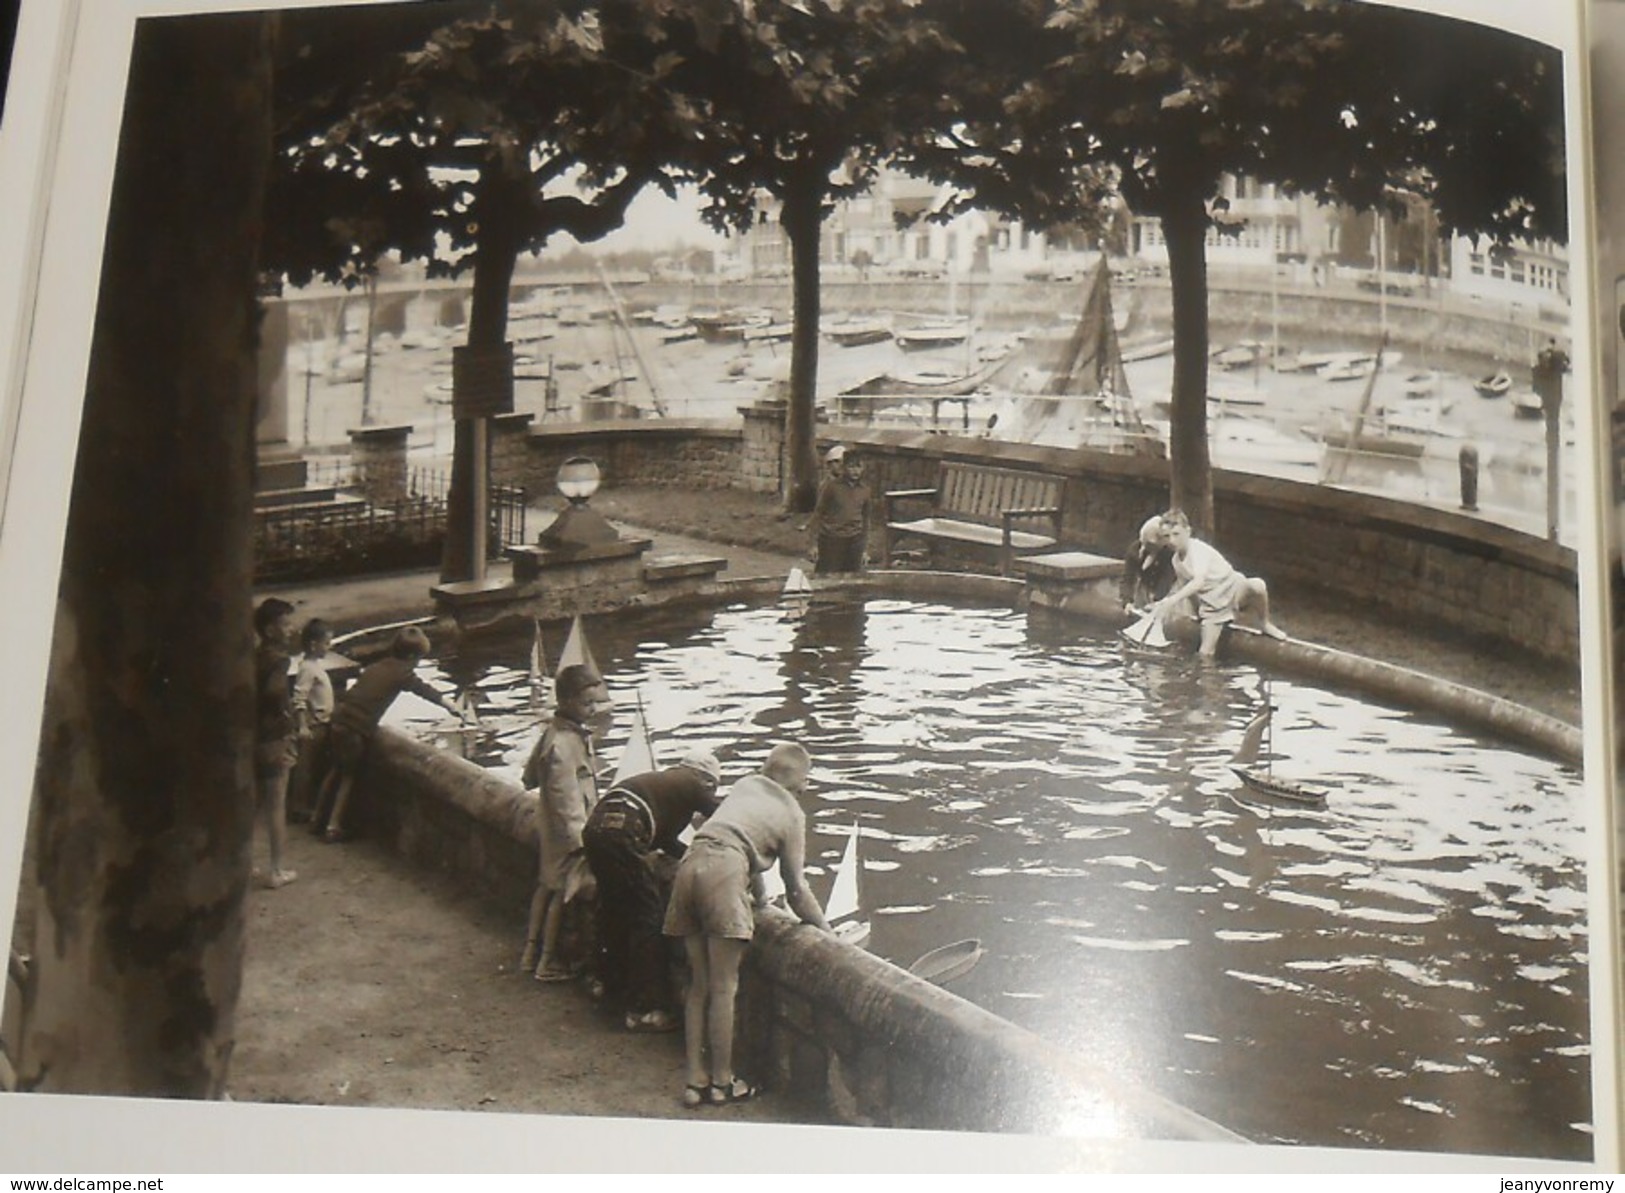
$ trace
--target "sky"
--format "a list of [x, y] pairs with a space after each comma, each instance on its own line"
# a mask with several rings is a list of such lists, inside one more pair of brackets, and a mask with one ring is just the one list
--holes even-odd
[[[631, 204], [624, 227], [591, 244], [595, 250], [611, 252], [638, 249], [656, 250], [683, 245], [692, 248], [721, 248], [725, 239], [707, 227], [700, 218], [702, 199], [692, 187], [679, 188], [677, 200], [670, 199], [653, 187], [647, 187]], [[575, 239], [561, 234], [551, 242], [549, 248], [567, 250], [575, 246]]]

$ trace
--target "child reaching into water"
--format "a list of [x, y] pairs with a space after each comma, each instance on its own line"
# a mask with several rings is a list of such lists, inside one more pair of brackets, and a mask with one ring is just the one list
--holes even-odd
[[431, 650], [429, 640], [421, 629], [409, 626], [395, 634], [389, 656], [366, 667], [334, 707], [329, 738], [332, 766], [322, 783], [316, 815], [310, 827], [330, 843], [346, 839], [345, 816], [355, 776], [385, 712], [401, 692], [410, 692], [441, 707], [466, 722], [468, 715], [453, 702], [415, 675], [416, 664]]
[[1199, 657], [1206, 659], [1214, 657], [1225, 627], [1234, 621], [1238, 611], [1257, 609], [1263, 634], [1282, 641], [1288, 636], [1271, 620], [1268, 590], [1263, 579], [1242, 575], [1212, 546], [1194, 536], [1186, 513], [1174, 509], [1161, 517], [1166, 540], [1172, 548], [1176, 587], [1152, 605], [1152, 611], [1161, 622], [1188, 600], [1194, 601], [1200, 632]]

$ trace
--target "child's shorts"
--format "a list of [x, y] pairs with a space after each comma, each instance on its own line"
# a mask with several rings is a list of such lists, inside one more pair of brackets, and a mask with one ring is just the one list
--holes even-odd
[[1238, 571], [1233, 571], [1223, 582], [1213, 588], [1197, 594], [1197, 609], [1199, 621], [1205, 624], [1228, 623], [1235, 619], [1238, 606], [1248, 593], [1248, 579]]
[[751, 906], [749, 861], [741, 849], [700, 837], [691, 846], [679, 865], [663, 928], [664, 935], [681, 937], [701, 935], [749, 941], [754, 934], [754, 916]]

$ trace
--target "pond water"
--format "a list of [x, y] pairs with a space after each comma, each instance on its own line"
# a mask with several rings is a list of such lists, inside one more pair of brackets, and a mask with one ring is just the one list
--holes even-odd
[[[905, 966], [932, 947], [977, 936], [988, 952], [952, 989], [1121, 1078], [1139, 1082], [1258, 1141], [1581, 1158], [1591, 1155], [1583, 786], [1576, 771], [1456, 730], [1436, 719], [1274, 677], [1276, 767], [1332, 789], [1323, 811], [1264, 805], [1244, 795], [1226, 764], [1259, 700], [1262, 677], [1251, 667], [1126, 657], [1115, 642], [1007, 610], [875, 600], [814, 606], [798, 619], [771, 607], [652, 613], [588, 623], [592, 646], [618, 704], [603, 756], [612, 764], [640, 698], [660, 754], [669, 761], [688, 743], [715, 748], [730, 782], [756, 765], [773, 740], [795, 736], [812, 750], [809, 859], [820, 898], [853, 822], [862, 831], [862, 900], [874, 923], [871, 951]], [[537, 731], [522, 668], [530, 643], [437, 663], [443, 683], [477, 686], [487, 727], [470, 756], [515, 778]]]

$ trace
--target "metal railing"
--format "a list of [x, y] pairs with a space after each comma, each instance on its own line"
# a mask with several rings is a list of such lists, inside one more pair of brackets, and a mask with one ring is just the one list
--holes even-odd
[[[444, 542], [450, 483], [448, 475], [431, 469], [410, 468], [406, 480], [406, 495], [391, 502], [368, 501], [352, 492], [310, 502], [262, 509], [255, 511], [255, 569], [257, 582], [321, 579], [379, 571], [431, 566], [437, 561]], [[526, 500], [523, 488], [494, 485], [491, 491], [488, 544], [493, 554], [526, 540]]]

